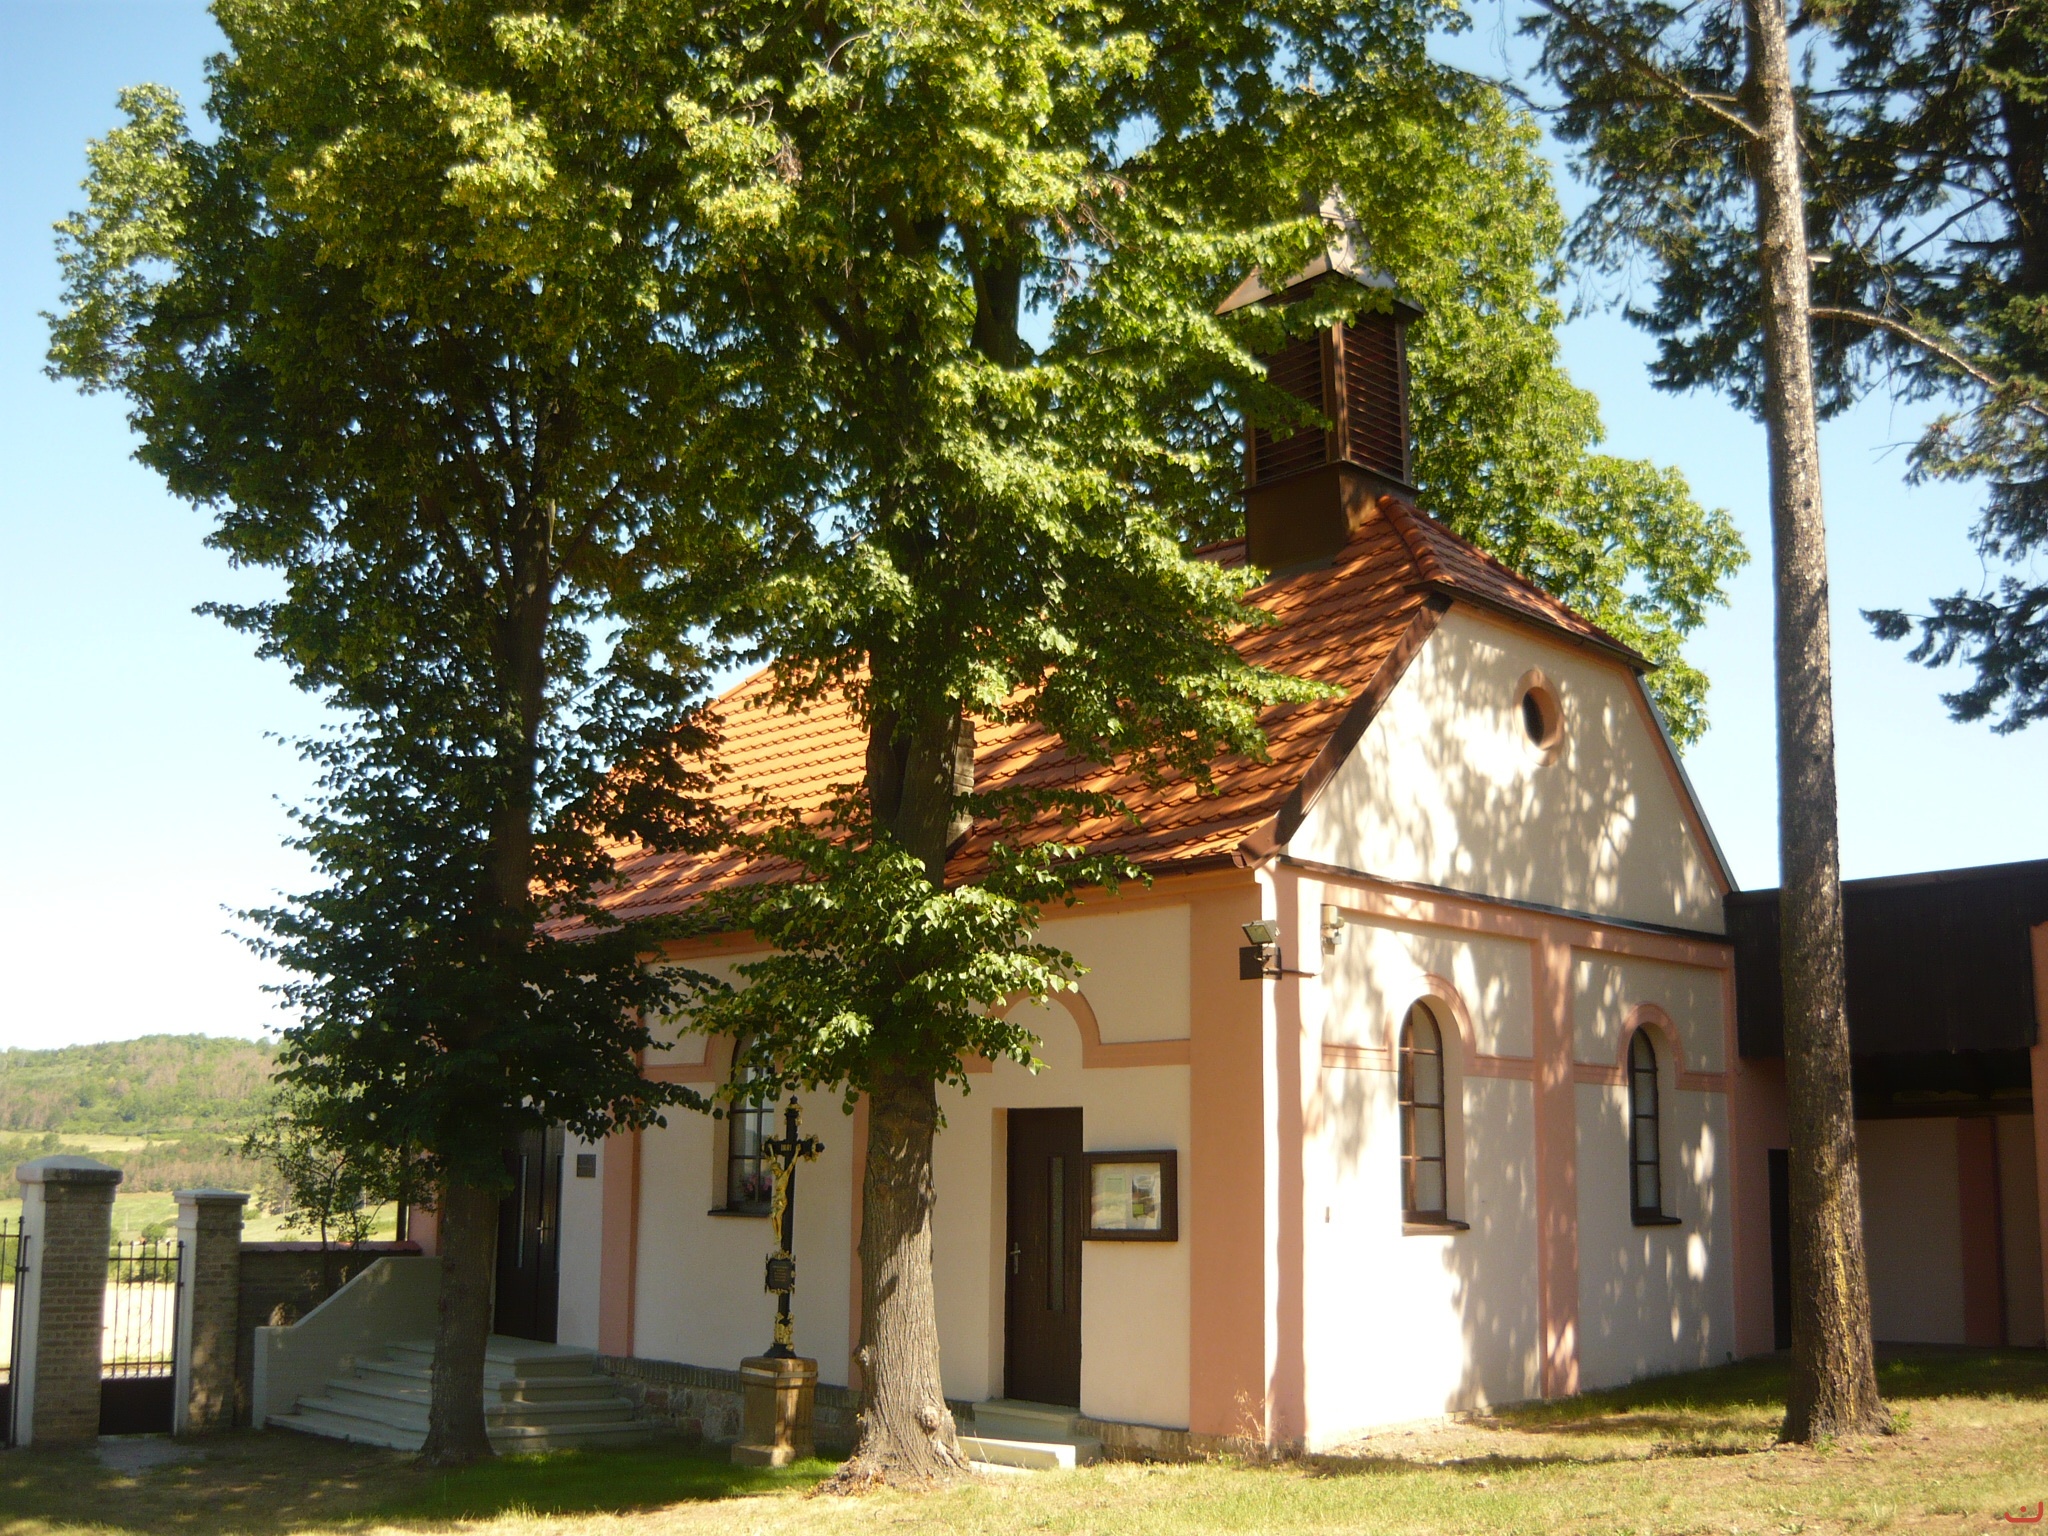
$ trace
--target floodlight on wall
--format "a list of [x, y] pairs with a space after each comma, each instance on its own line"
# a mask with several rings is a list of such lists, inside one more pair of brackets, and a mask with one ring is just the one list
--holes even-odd
[[1251, 980], [1275, 979], [1284, 976], [1302, 976], [1316, 974], [1285, 968], [1279, 941], [1281, 932], [1280, 924], [1265, 920], [1257, 920], [1240, 925], [1250, 943], [1240, 948], [1240, 979]]
[[1343, 934], [1344, 920], [1341, 909], [1334, 904], [1324, 903], [1321, 907], [1321, 920], [1320, 927], [1323, 949], [1326, 954], [1334, 953]]

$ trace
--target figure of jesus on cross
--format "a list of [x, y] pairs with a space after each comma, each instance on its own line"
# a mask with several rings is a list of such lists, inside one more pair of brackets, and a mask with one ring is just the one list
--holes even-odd
[[767, 1257], [764, 1290], [778, 1295], [773, 1345], [765, 1352], [766, 1358], [794, 1359], [791, 1300], [795, 1287], [795, 1267], [793, 1255], [795, 1166], [798, 1159], [813, 1160], [822, 1152], [822, 1144], [817, 1138], [800, 1135], [799, 1105], [793, 1093], [784, 1111], [785, 1135], [761, 1142], [762, 1154], [771, 1159], [774, 1176], [771, 1221], [779, 1242], [778, 1250]]

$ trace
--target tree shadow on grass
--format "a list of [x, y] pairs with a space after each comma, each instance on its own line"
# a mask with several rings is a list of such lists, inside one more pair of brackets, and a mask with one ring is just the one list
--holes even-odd
[[138, 1470], [106, 1466], [91, 1448], [54, 1451], [32, 1448], [0, 1452], [0, 1536], [30, 1536], [77, 1527], [136, 1536], [280, 1536], [287, 1532], [338, 1530], [372, 1520], [380, 1526], [428, 1528], [515, 1511], [553, 1515], [626, 1513], [691, 1502], [800, 1491], [829, 1475], [834, 1464], [815, 1460], [781, 1470], [733, 1467], [722, 1449], [694, 1449], [672, 1439], [642, 1448], [497, 1459], [450, 1473], [421, 1467], [405, 1454], [281, 1432], [240, 1431], [180, 1444], [181, 1458]]
[[673, 1446], [611, 1451], [569, 1451], [501, 1459], [453, 1472], [429, 1474], [430, 1482], [380, 1506], [375, 1512], [383, 1519], [403, 1523], [408, 1517], [433, 1521], [488, 1518], [512, 1509], [541, 1514], [623, 1513], [684, 1503], [804, 1490], [833, 1473], [838, 1463], [815, 1458], [780, 1469], [736, 1466], [724, 1449], [694, 1450]]
[[[1494, 1426], [1529, 1433], [1641, 1432], [1645, 1434], [1710, 1433], [1730, 1427], [1734, 1420], [1763, 1414], [1774, 1420], [1783, 1414], [1789, 1382], [1789, 1356], [1782, 1352], [1715, 1368], [1651, 1378], [1627, 1386], [1554, 1401], [1505, 1407], [1484, 1421]], [[1879, 1389], [1888, 1402], [1938, 1398], [2048, 1399], [2048, 1350], [1899, 1344], [1879, 1349]]]
[[[1560, 1465], [1750, 1455], [1775, 1446], [1789, 1380], [1789, 1359], [1777, 1354], [1706, 1370], [1666, 1376], [1565, 1399], [1509, 1406], [1406, 1437], [1407, 1449], [1389, 1454], [1363, 1442], [1358, 1454], [1308, 1458], [1306, 1464], [1316, 1475], [1351, 1476], [1430, 1468], [1480, 1472]], [[1879, 1351], [1880, 1391], [1896, 1406], [1938, 1398], [1958, 1402], [2048, 1400], [2048, 1350], [1896, 1345]]]

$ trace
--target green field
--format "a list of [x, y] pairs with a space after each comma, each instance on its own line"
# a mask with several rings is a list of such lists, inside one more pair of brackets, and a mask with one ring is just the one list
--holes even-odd
[[[121, 1241], [138, 1240], [152, 1224], [161, 1223], [167, 1230], [176, 1224], [176, 1201], [171, 1191], [116, 1194], [113, 1222], [114, 1238]], [[285, 1230], [282, 1215], [251, 1209], [246, 1212], [244, 1231], [244, 1241], [305, 1241], [318, 1234]], [[370, 1237], [374, 1240], [389, 1240], [395, 1236], [395, 1206], [382, 1208]], [[17, 1198], [0, 1201], [0, 1224], [20, 1221], [23, 1203]]]

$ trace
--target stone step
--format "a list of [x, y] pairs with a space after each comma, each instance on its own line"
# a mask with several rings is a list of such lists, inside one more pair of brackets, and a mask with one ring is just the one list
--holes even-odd
[[1093, 1464], [1100, 1456], [1100, 1441], [1077, 1433], [1078, 1410], [1067, 1406], [1042, 1404], [1012, 1399], [997, 1399], [973, 1405], [972, 1417], [960, 1438], [963, 1451], [974, 1464], [1016, 1470], [1051, 1470]]
[[[611, 1398], [620, 1395], [614, 1379], [598, 1371], [578, 1376], [506, 1377], [497, 1381], [485, 1380], [487, 1401], [562, 1401]], [[382, 1360], [359, 1361], [355, 1368], [363, 1379], [387, 1383], [394, 1389], [425, 1396], [431, 1391], [431, 1368], [405, 1362]]]
[[1068, 1406], [1042, 1404], [1010, 1399], [995, 1399], [973, 1405], [972, 1429], [977, 1434], [1009, 1439], [1036, 1440], [1061, 1440], [1074, 1438], [1079, 1410]]
[[265, 1427], [274, 1426], [325, 1437], [401, 1450], [417, 1451], [424, 1445], [425, 1428], [414, 1429], [393, 1425], [380, 1418], [367, 1418], [323, 1406], [319, 1400], [301, 1399], [290, 1414], [270, 1416]]
[[[491, 1335], [485, 1353], [485, 1379], [514, 1377], [581, 1376], [597, 1372], [597, 1357], [593, 1350]], [[402, 1341], [390, 1347], [387, 1357], [397, 1362], [431, 1368], [435, 1348], [431, 1341]]]
[[646, 1443], [655, 1437], [656, 1427], [644, 1421], [630, 1419], [624, 1422], [606, 1423], [492, 1427], [488, 1432], [494, 1450], [501, 1455], [532, 1454], [563, 1449], [624, 1447]]
[[[487, 1433], [495, 1450], [505, 1455], [582, 1446], [636, 1444], [651, 1437], [654, 1427], [635, 1418], [633, 1405], [612, 1379], [598, 1371], [593, 1351], [492, 1337], [486, 1353], [484, 1408]], [[392, 1347], [381, 1358], [357, 1360], [350, 1375], [330, 1379], [320, 1395], [299, 1399], [293, 1411], [272, 1421], [296, 1431], [404, 1450], [417, 1450], [424, 1444], [430, 1419], [432, 1345], [408, 1340]]]
[[[555, 1450], [594, 1447], [622, 1447], [644, 1443], [653, 1437], [654, 1427], [641, 1421], [609, 1423], [490, 1427], [486, 1433], [497, 1454], [532, 1454]], [[418, 1451], [425, 1442], [425, 1428], [411, 1429], [303, 1403], [293, 1413], [272, 1418], [268, 1423], [290, 1430], [405, 1451]]]
[[1098, 1441], [1082, 1438], [1036, 1441], [967, 1433], [959, 1438], [961, 1449], [971, 1463], [1034, 1471], [1068, 1469], [1093, 1463], [1099, 1458], [1100, 1446]]
[[[320, 1397], [300, 1400], [300, 1406], [377, 1420], [399, 1427], [424, 1432], [429, 1422], [429, 1403], [426, 1398], [392, 1392], [376, 1384], [346, 1379], [331, 1383]], [[631, 1401], [620, 1396], [607, 1400], [590, 1400], [561, 1403], [485, 1403], [485, 1419], [488, 1428], [625, 1422], [634, 1418]]]

